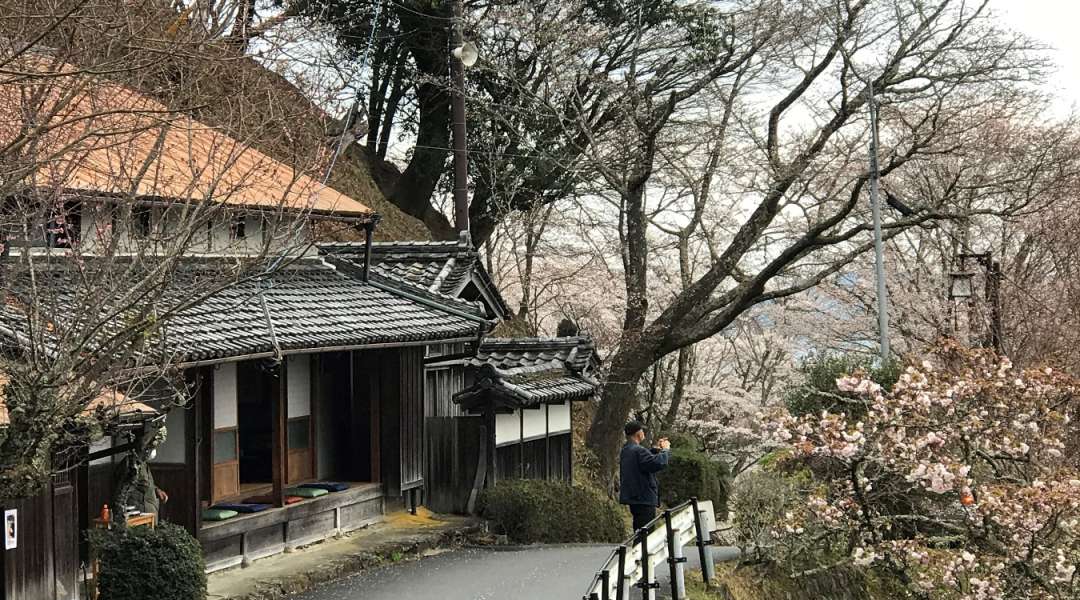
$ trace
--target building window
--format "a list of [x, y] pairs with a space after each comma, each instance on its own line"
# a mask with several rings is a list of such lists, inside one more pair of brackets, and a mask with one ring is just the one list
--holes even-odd
[[140, 239], [145, 239], [150, 236], [152, 229], [152, 206], [138, 206], [133, 209], [132, 216], [132, 229], [134, 236]]
[[233, 428], [225, 430], [215, 430], [214, 435], [213, 446], [214, 464], [219, 464], [232, 462], [236, 461], [238, 457], [237, 446], [237, 430]]
[[288, 420], [288, 432], [287, 436], [288, 446], [290, 450], [301, 450], [310, 448], [310, 417], [301, 417]]
[[241, 213], [231, 215], [230, 228], [230, 239], [235, 240], [241, 240], [246, 238], [246, 214]]
[[60, 209], [54, 211], [45, 229], [47, 246], [54, 248], [71, 248], [77, 245], [81, 223], [81, 204], [76, 202], [64, 203]]

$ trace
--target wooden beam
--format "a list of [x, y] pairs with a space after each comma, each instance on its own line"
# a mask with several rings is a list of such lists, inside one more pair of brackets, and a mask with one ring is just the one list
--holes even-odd
[[524, 444], [524, 408], [518, 408], [519, 418], [519, 434], [518, 443], [519, 465], [519, 479], [525, 479], [525, 458], [524, 453], [525, 449]]
[[285, 490], [287, 478], [287, 442], [286, 438], [287, 428], [287, 370], [284, 359], [276, 367], [278, 379], [277, 385], [271, 385], [272, 435], [272, 482], [273, 486], [272, 495], [274, 507], [285, 507]]

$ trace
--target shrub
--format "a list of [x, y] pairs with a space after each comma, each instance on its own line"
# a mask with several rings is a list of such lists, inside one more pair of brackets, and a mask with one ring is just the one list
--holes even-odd
[[731, 513], [731, 527], [727, 535], [731, 543], [739, 548], [745, 557], [750, 551], [756, 560], [761, 560], [764, 556], [764, 550], [773, 544], [774, 527], [799, 499], [798, 491], [793, 481], [778, 474], [763, 469], [746, 472], [735, 480], [729, 506]]
[[865, 405], [857, 394], [842, 392], [836, 386], [836, 380], [856, 372], [863, 372], [870, 379], [886, 390], [891, 389], [900, 376], [902, 365], [899, 361], [892, 361], [883, 365], [876, 364], [873, 359], [864, 356], [828, 354], [809, 358], [800, 365], [799, 370], [805, 379], [803, 383], [790, 389], [785, 393], [784, 400], [789, 412], [794, 415], [817, 414], [824, 410], [837, 413], [844, 412], [850, 415], [860, 415], [865, 413]]
[[494, 488], [486, 490], [480, 496], [480, 514], [492, 522], [496, 530], [506, 534], [511, 541], [521, 543], [622, 542], [628, 535], [623, 508], [597, 491], [579, 486], [541, 480], [513, 480], [498, 483]]
[[90, 531], [90, 537], [100, 564], [98, 587], [100, 600], [205, 600], [207, 594], [205, 566], [199, 543], [182, 527], [168, 523], [159, 523], [156, 528], [142, 527]]
[[703, 500], [711, 500], [718, 515], [725, 515], [727, 510], [728, 474], [726, 466], [722, 463], [714, 460], [707, 454], [692, 446], [678, 445], [673, 444], [668, 468], [658, 473], [660, 501], [667, 506], [674, 506], [693, 497]]

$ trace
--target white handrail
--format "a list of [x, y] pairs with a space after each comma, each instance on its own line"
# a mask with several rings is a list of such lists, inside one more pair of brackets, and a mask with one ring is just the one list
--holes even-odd
[[[655, 598], [657, 568], [667, 569], [673, 576], [673, 600], [681, 600], [684, 596], [684, 576], [682, 548], [696, 541], [703, 560], [702, 569], [707, 581], [713, 576], [713, 564], [709, 539], [715, 527], [715, 518], [711, 501], [691, 501], [666, 512], [649, 524], [643, 551], [640, 531], [619, 546], [597, 572], [582, 600], [630, 600], [634, 597], [645, 599]], [[643, 581], [645, 573], [644, 562], [642, 558], [645, 553], [648, 557], [648, 581]], [[670, 512], [672, 540], [670, 544], [667, 521]], [[668, 562], [671, 557], [677, 561], [673, 564]], [[699, 532], [703, 539], [698, 539]]]

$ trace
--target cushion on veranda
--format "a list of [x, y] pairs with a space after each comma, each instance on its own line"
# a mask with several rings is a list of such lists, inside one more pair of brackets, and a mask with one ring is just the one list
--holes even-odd
[[[272, 506], [274, 501], [270, 494], [256, 496], [244, 499], [244, 503], [249, 504], [266, 504]], [[284, 501], [286, 505], [294, 504], [305, 499], [295, 495], [286, 495]]]
[[254, 513], [266, 510], [272, 507], [272, 504], [264, 503], [221, 503], [213, 506], [214, 509], [230, 510], [239, 513]]
[[345, 483], [335, 482], [315, 482], [302, 484], [298, 487], [304, 488], [321, 489], [331, 492], [340, 492], [349, 489], [349, 485]]
[[202, 510], [202, 519], [205, 521], [224, 521], [236, 517], [239, 513], [233, 510], [228, 510], [216, 508], [210, 508]]
[[303, 498], [316, 498], [330, 493], [327, 490], [318, 488], [298, 487], [286, 488], [285, 493], [289, 495], [302, 497]]

